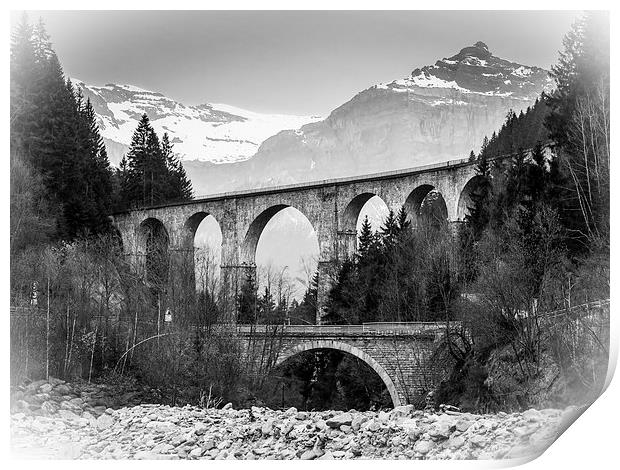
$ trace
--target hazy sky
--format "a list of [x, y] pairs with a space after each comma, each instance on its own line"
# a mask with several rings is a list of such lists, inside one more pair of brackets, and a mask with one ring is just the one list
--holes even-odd
[[[66, 73], [89, 84], [126, 83], [161, 92], [186, 104], [224, 103], [257, 111], [325, 115], [360, 91], [374, 84], [405, 77], [414, 69], [457, 53], [461, 48], [480, 40], [486, 43], [494, 55], [526, 64], [549, 68], [556, 60], [563, 36], [580, 13], [567, 11], [548, 12], [536, 11], [304, 11], [290, 12], [268, 11], [158, 11], [46, 11], [29, 13], [32, 21], [42, 16]], [[17, 21], [22, 13], [13, 12], [11, 22]]]

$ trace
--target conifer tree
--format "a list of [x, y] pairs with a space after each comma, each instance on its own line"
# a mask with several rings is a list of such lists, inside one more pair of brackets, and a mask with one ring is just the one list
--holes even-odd
[[[30, 27], [25, 17], [14, 33], [11, 55], [11, 157], [21, 159], [41, 175], [45, 188], [45, 197], [53, 207], [57, 207], [55, 238], [70, 239], [82, 233], [95, 233], [109, 229], [107, 214], [110, 188], [98, 189], [109, 180], [109, 169], [104, 165], [100, 167], [90, 152], [93, 127], [79, 95], [75, 93], [71, 81], [66, 81], [59, 61], [51, 46], [50, 39], [41, 20], [35, 28]], [[99, 148], [99, 154], [104, 155], [103, 150]]]
[[370, 223], [367, 214], [363, 221], [358, 239], [358, 255], [361, 259], [366, 256], [372, 248], [375, 243], [376, 238]]
[[409, 229], [411, 225], [411, 221], [409, 220], [408, 215], [404, 206], [401, 206], [398, 213], [397, 217], [397, 221], [398, 229], [401, 234]]
[[382, 242], [384, 246], [388, 246], [395, 242], [397, 236], [399, 231], [399, 227], [397, 219], [394, 210], [390, 209], [389, 213], [380, 229], [380, 233]]
[[40, 18], [37, 24], [33, 29], [32, 41], [33, 43], [33, 50], [35, 58], [38, 62], [42, 63], [50, 59], [55, 53], [52, 48], [49, 34], [47, 32], [44, 24], [42, 18]]
[[242, 324], [256, 324], [258, 320], [258, 312], [257, 305], [258, 303], [257, 288], [253, 272], [253, 270], [248, 269], [245, 280], [237, 297], [237, 323]]
[[173, 145], [170, 143], [168, 134], [164, 133], [162, 137], [162, 154], [166, 161], [169, 174], [170, 186], [168, 198], [172, 200], [188, 200], [192, 199], [193, 191], [191, 183], [187, 177], [186, 173], [182, 164], [178, 158], [173, 152]]
[[121, 164], [121, 172], [120, 179], [122, 187], [122, 198], [125, 206], [137, 205], [141, 206], [157, 204], [169, 201], [188, 200], [192, 198], [192, 186], [181, 163], [175, 155], [167, 134], [164, 134], [161, 143], [148, 118], [145, 113], [141, 118], [132, 139], [129, 151]]
[[273, 324], [277, 321], [274, 314], [276, 310], [276, 304], [269, 288], [265, 287], [263, 294], [257, 301], [257, 313], [262, 323], [267, 324]]

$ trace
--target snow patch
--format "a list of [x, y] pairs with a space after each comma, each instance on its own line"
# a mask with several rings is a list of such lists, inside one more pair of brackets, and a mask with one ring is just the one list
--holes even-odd
[[[101, 136], [107, 139], [128, 146], [142, 114], [147, 113], [151, 119], [151, 124], [160, 136], [166, 131], [174, 144], [174, 151], [184, 160], [192, 159], [217, 163], [225, 163], [245, 160], [253, 156], [262, 142], [283, 130], [296, 129], [308, 123], [323, 119], [318, 116], [300, 116], [280, 114], [267, 114], [255, 112], [224, 104], [186, 106], [162, 95], [131, 85], [118, 85], [110, 84], [103, 87], [88, 86], [79, 80], [79, 84], [87, 97], [89, 93], [101, 97], [94, 104], [99, 119]], [[133, 94], [128, 98], [122, 91], [128, 91]]]
[[147, 90], [138, 87], [133, 85], [123, 84], [121, 85], [115, 85], [117, 86], [128, 91], [139, 93], [154, 93]]
[[520, 66], [512, 72], [512, 76], [513, 75], [520, 77], [526, 77], [532, 74], [533, 73], [532, 69], [529, 68], [524, 66]]

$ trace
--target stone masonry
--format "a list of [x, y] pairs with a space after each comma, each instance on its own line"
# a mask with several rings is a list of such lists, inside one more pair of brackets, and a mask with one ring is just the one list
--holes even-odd
[[272, 370], [295, 355], [305, 351], [325, 349], [339, 350], [357, 357], [371, 367], [383, 381], [390, 394], [394, 407], [414, 402], [431, 389], [436, 380], [429, 362], [437, 342], [441, 340], [444, 330], [441, 325], [432, 323], [407, 324], [407, 329], [385, 330], [364, 330], [358, 326], [310, 327], [296, 325], [291, 327], [239, 326], [238, 333], [241, 337], [248, 361], [270, 361]]
[[[439, 192], [443, 198], [448, 223], [457, 223], [463, 219], [479, 179], [475, 173], [475, 165], [467, 160], [458, 160], [441, 164], [364, 176], [222, 194], [192, 201], [133, 210], [113, 215], [113, 222], [119, 233], [125, 253], [137, 264], [146, 264], [148, 231], [154, 227], [163, 235], [173, 263], [175, 256], [184, 264], [193, 263], [193, 257], [186, 254], [192, 252], [195, 233], [201, 221], [210, 214], [216, 219], [222, 232], [221, 279], [224, 290], [233, 298], [245, 278], [245, 269], [255, 269], [256, 248], [263, 229], [274, 215], [286, 207], [295, 207], [311, 222], [317, 236], [319, 248], [319, 306], [322, 306], [338, 263], [354, 252], [356, 243], [356, 223], [363, 205], [376, 194], [395, 212], [404, 205], [414, 225], [424, 197], [432, 190]], [[316, 322], [320, 324], [322, 311], [319, 307]]]

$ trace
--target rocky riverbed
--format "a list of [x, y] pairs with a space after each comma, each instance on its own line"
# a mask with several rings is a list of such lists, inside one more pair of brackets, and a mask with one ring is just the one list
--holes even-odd
[[100, 386], [91, 385], [71, 386], [59, 380], [31, 384], [12, 400], [11, 427], [11, 446], [14, 456], [44, 458], [119, 459], [497, 459], [526, 458], [538, 454], [549, 446], [562, 430], [573, 421], [578, 410], [574, 408], [565, 409], [528, 410], [521, 413], [482, 415], [453, 412], [434, 413], [416, 410], [410, 405], [398, 407], [390, 411], [347, 412], [335, 411], [304, 412], [293, 408], [283, 411], [255, 407], [237, 410], [229, 404], [221, 409], [205, 409], [191, 406], [177, 407], [155, 404], [138, 404], [131, 406], [131, 399], [138, 400], [140, 393], [131, 394], [129, 406], [107, 407]]

